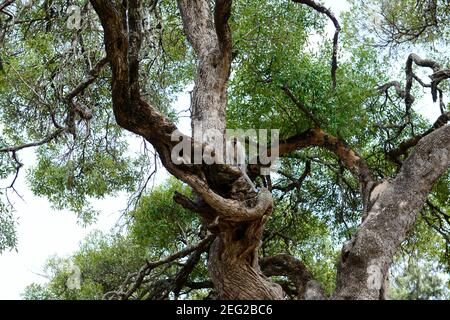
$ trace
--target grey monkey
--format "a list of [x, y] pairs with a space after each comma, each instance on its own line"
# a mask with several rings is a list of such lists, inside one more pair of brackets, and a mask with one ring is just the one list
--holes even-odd
[[227, 140], [226, 145], [226, 163], [235, 166], [239, 168], [244, 178], [256, 193], [257, 191], [256, 187], [253, 182], [249, 177], [246, 171], [246, 150], [242, 143], [235, 137], [230, 138], [232, 139]]

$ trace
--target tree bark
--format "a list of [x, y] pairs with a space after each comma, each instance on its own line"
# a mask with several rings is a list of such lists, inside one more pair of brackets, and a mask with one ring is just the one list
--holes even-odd
[[385, 297], [384, 286], [394, 255], [413, 226], [418, 214], [426, 201], [426, 197], [436, 181], [450, 166], [450, 125], [446, 125], [420, 140], [413, 152], [404, 162], [400, 172], [392, 181], [386, 180], [374, 188], [370, 196], [371, 207], [366, 218], [361, 225], [356, 235], [343, 247], [342, 254], [338, 268], [336, 291], [334, 295], [334, 299], [380, 299]]
[[218, 293], [218, 299], [241, 300], [256, 299], [260, 300], [277, 299], [283, 299], [283, 291], [279, 285], [274, 283], [261, 272], [258, 263], [258, 252], [260, 241], [260, 233], [263, 227], [254, 222], [247, 226], [241, 226], [237, 229], [228, 231], [221, 234], [213, 243], [210, 250], [210, 255], [208, 263], [208, 268], [211, 279]]

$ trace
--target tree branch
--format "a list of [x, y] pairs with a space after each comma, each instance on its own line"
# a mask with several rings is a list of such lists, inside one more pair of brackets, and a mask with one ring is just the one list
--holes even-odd
[[387, 154], [388, 158], [397, 164], [401, 164], [400, 157], [406, 154], [410, 148], [414, 147], [422, 138], [431, 133], [437, 129], [443, 126], [450, 121], [450, 112], [447, 112], [438, 117], [438, 118], [430, 129], [427, 130], [423, 133], [410, 138], [400, 143], [400, 144], [397, 148], [390, 150]]
[[150, 274], [152, 270], [162, 265], [169, 263], [186, 256], [194, 252], [198, 251], [203, 252], [215, 238], [215, 235], [209, 235], [195, 245], [189, 246], [182, 250], [168, 256], [167, 257], [154, 262], [148, 262], [140, 268], [139, 272], [129, 275], [123, 283], [121, 287], [118, 291], [106, 293], [104, 297], [110, 299], [115, 297], [119, 297], [120, 299], [125, 300], [129, 299], [136, 291], [141, 285], [145, 277]]
[[215, 0], [214, 18], [212, 14], [209, 1], [203, 0], [177, 0], [183, 22], [184, 31], [198, 57], [198, 66], [192, 98], [192, 125], [201, 125], [204, 131], [213, 130], [225, 135], [226, 125], [225, 117], [227, 101], [227, 85], [230, 75], [232, 56], [232, 49], [231, 32], [228, 23], [231, 11], [232, 0]]
[[55, 131], [39, 141], [28, 143], [16, 146], [10, 147], [0, 148], [0, 152], [14, 152], [27, 148], [39, 146], [43, 145], [55, 139], [66, 130], [66, 128], [56, 129]]
[[15, 0], [5, 0], [4, 2], [0, 4], [0, 11], [2, 11], [7, 7], [12, 4]]
[[[90, 0], [100, 19], [104, 30], [107, 56], [112, 68], [112, 92], [114, 113], [118, 124], [128, 130], [142, 136], [154, 146], [160, 157], [163, 164], [170, 173], [188, 184], [212, 207], [221, 214], [222, 218], [238, 221], [240, 219], [246, 221], [261, 218], [272, 206], [270, 192], [264, 189], [260, 191], [255, 205], [250, 208], [240, 201], [224, 198], [210, 188], [204, 178], [173, 164], [171, 160], [171, 150], [178, 142], [170, 140], [172, 133], [177, 130], [176, 126], [168, 119], [147, 102], [140, 98], [140, 93], [136, 91], [138, 78], [138, 68], [132, 63], [136, 57], [135, 52], [139, 47], [137, 38], [135, 44], [129, 44], [130, 39], [126, 37], [127, 31], [122, 21], [121, 9], [115, 7], [114, 3], [98, 0]], [[211, 20], [208, 2], [199, 0], [189, 1], [179, 0], [178, 4], [182, 13], [185, 29], [194, 46], [200, 54], [204, 53], [204, 47], [205, 41], [211, 37], [217, 49], [217, 38], [213, 30], [209, 27]], [[211, 92], [217, 91], [217, 79], [223, 79], [218, 95], [223, 98], [228, 77], [224, 77], [215, 73], [209, 74], [215, 79], [207, 82], [197, 78], [196, 83], [202, 83], [196, 90], [196, 94], [206, 94], [211, 97]], [[129, 18], [129, 26], [130, 32], [140, 33], [133, 21], [138, 15], [135, 11], [139, 11], [140, 1], [129, 7], [130, 13], [134, 18]], [[205, 61], [201, 59], [200, 68], [213, 68], [214, 61]], [[230, 61], [222, 61], [224, 68], [215, 72], [229, 72]], [[216, 116], [210, 124], [216, 127], [219, 120]], [[207, 111], [209, 105], [204, 105], [203, 112]], [[199, 72], [198, 77], [204, 77], [204, 73]], [[209, 101], [203, 99], [197, 100], [203, 103]], [[184, 137], [193, 143], [192, 139]]]
[[88, 72], [88, 76], [81, 82], [72, 90], [70, 92], [66, 94], [65, 98], [66, 100], [70, 100], [81, 93], [82, 92], [91, 84], [97, 79], [100, 73], [107, 63], [108, 59], [105, 57], [101, 59], [100, 59], [94, 67]]
[[288, 254], [279, 254], [275, 256], [262, 258], [259, 259], [259, 264], [264, 275], [269, 276], [286, 276], [292, 282], [293, 282], [297, 289], [297, 294], [300, 299], [312, 300], [325, 299], [325, 296], [322, 288], [318, 282], [316, 281], [311, 273], [301, 261]]
[[[412, 67], [414, 62], [418, 66], [431, 68], [435, 73], [439, 71], [441, 67], [438, 63], [430, 59], [422, 59], [417, 54], [411, 53], [408, 57], [405, 70], [406, 74], [406, 84], [405, 89], [406, 93], [405, 100], [406, 110], [408, 114], [412, 106], [413, 101], [409, 98], [411, 97], [410, 92], [412, 87], [413, 79], [413, 71]], [[432, 87], [431, 85], [433, 100], [435, 102], [437, 98], [437, 86], [436, 82], [432, 82]]]
[[294, 95], [287, 84], [285, 84], [282, 88], [282, 89], [295, 105], [313, 121], [317, 128], [318, 127], [319, 128], [321, 126], [320, 123], [312, 112], [303, 105]]
[[318, 12], [324, 14], [331, 20], [335, 27], [335, 31], [333, 39], [333, 48], [331, 66], [332, 86], [335, 90], [337, 82], [336, 77], [336, 72], [338, 67], [337, 63], [338, 45], [339, 35], [341, 28], [339, 23], [333, 12], [328, 9], [322, 5], [312, 0], [293, 0], [293, 2], [304, 4], [312, 8]]
[[311, 160], [308, 159], [305, 164], [305, 168], [301, 176], [297, 179], [288, 173], [279, 171], [279, 173], [289, 179], [289, 180], [293, 182], [289, 184], [288, 185], [283, 187], [279, 186], [273, 186], [272, 190], [279, 190], [285, 193], [290, 191], [294, 189], [295, 187], [299, 192], [303, 183], [303, 182], [310, 173], [311, 171]]
[[370, 171], [364, 159], [353, 150], [343, 141], [336, 137], [325, 132], [319, 128], [314, 128], [280, 142], [279, 151], [280, 156], [287, 154], [293, 151], [315, 146], [322, 147], [334, 153], [344, 164], [360, 183], [361, 189], [363, 193], [368, 193], [373, 185], [373, 179]]
[[410, 100], [412, 104], [413, 103], [415, 99], [410, 93], [405, 90], [402, 89], [400, 82], [396, 81], [392, 81], [378, 87], [377, 90], [380, 92], [384, 92], [388, 93], [388, 90], [392, 87], [394, 87], [397, 95], [402, 98], [406, 100], [406, 96], [409, 95], [408, 100], [409, 102]]
[[231, 13], [232, 4], [232, 0], [216, 0], [214, 15], [214, 21], [218, 40], [220, 49], [223, 55], [231, 55], [232, 46], [231, 31], [228, 23]]
[[213, 27], [212, 16], [208, 1], [200, 0], [178, 0], [178, 5], [183, 22], [184, 31], [189, 41], [192, 45], [196, 53], [201, 59], [208, 56], [218, 45], [217, 36], [216, 32]]

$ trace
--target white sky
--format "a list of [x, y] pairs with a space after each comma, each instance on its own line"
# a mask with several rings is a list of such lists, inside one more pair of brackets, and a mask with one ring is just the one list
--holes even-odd
[[[120, 210], [125, 208], [127, 200], [126, 195], [121, 195], [94, 202], [94, 207], [102, 211], [96, 223], [86, 228], [77, 225], [77, 219], [74, 213], [51, 210], [49, 202], [45, 199], [36, 197], [32, 195], [25, 182], [25, 172], [34, 162], [33, 150], [20, 151], [20, 157], [25, 165], [17, 182], [16, 187], [25, 201], [15, 198], [16, 217], [18, 218], [18, 244], [17, 251], [3, 253], [0, 257], [0, 299], [20, 299], [25, 287], [33, 282], [42, 283], [48, 280], [38, 274], [43, 274], [42, 266], [50, 255], [66, 256], [78, 249], [80, 241], [90, 232], [96, 229], [104, 231], [108, 231], [115, 226], [120, 216]], [[433, 121], [439, 116], [439, 108], [437, 104], [432, 105], [428, 95], [423, 104], [419, 101], [417, 110]], [[345, 0], [336, 1], [328, 0], [324, 2], [338, 15], [342, 10], [348, 9], [348, 5]], [[177, 110], [186, 110], [189, 106], [189, 95], [186, 91], [179, 99], [175, 105]], [[182, 118], [178, 126], [181, 131], [187, 133], [191, 130], [188, 118]], [[164, 169], [159, 168], [159, 174], [155, 182], [159, 183], [164, 180], [167, 175]], [[331, 21], [326, 29], [331, 39], [334, 30]], [[0, 181], [0, 186], [6, 186], [9, 181]], [[317, 41], [313, 35], [312, 42]]]

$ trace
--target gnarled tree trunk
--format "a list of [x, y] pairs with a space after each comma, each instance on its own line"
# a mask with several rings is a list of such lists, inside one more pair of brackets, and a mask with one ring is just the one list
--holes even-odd
[[265, 276], [259, 268], [258, 259], [258, 250], [260, 243], [261, 233], [263, 226], [261, 221], [240, 225], [236, 229], [231, 229], [219, 234], [211, 246], [208, 264], [208, 268], [210, 276], [214, 284], [220, 299], [283, 299], [283, 292], [280, 286], [274, 283]]

